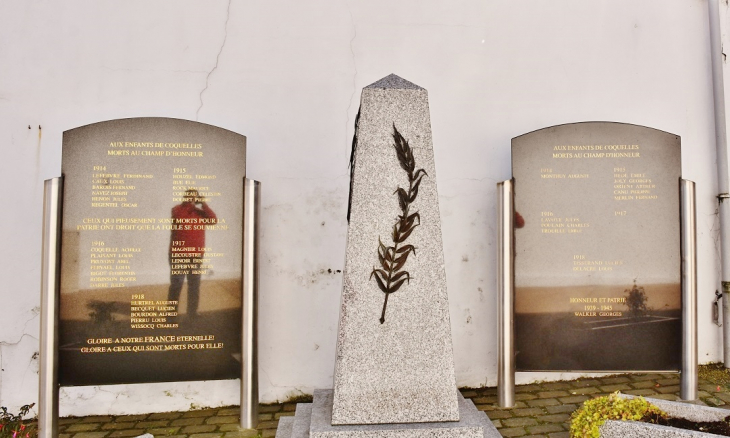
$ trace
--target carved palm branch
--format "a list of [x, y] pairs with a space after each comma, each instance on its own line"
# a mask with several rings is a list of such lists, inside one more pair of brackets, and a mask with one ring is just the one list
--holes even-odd
[[409, 186], [408, 190], [399, 187], [392, 193], [397, 195], [401, 214], [397, 216], [391, 235], [393, 246], [386, 246], [379, 237], [378, 254], [379, 268], [373, 268], [370, 279], [374, 277], [380, 290], [385, 293], [384, 303], [380, 320], [381, 325], [385, 322], [385, 314], [389, 295], [399, 290], [405, 283], [409, 283], [411, 278], [410, 273], [403, 269], [409, 255], [416, 252], [416, 248], [412, 245], [404, 243], [420, 223], [420, 216], [418, 212], [410, 213], [410, 205], [415, 201], [422, 178], [428, 174], [422, 169], [415, 170], [415, 162], [412, 151], [407, 141], [393, 125], [394, 148], [401, 167], [408, 174]]

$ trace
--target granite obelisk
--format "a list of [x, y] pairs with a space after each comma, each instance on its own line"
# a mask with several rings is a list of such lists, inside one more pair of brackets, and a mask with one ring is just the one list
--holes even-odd
[[[443, 255], [439, 208], [427, 91], [395, 75], [390, 75], [363, 89], [354, 150], [350, 202], [350, 215], [337, 346], [332, 424], [359, 424], [455, 421], [459, 419]], [[389, 281], [399, 288], [393, 292], [384, 292], [382, 286]], [[409, 202], [406, 209], [402, 209], [403, 199]]]
[[442, 437], [480, 438], [500, 436], [486, 415], [458, 393], [455, 378], [437, 188], [427, 91], [395, 75], [390, 75], [363, 89], [352, 151], [348, 235], [335, 364], [334, 390], [314, 390], [314, 404], [299, 404], [294, 418], [282, 416], [276, 433], [279, 438], [409, 438]]

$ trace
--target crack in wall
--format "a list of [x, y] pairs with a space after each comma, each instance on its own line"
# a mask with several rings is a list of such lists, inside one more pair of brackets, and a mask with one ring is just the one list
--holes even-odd
[[[23, 338], [28, 337], [29, 337], [35, 341], [39, 341], [39, 339], [29, 334], [25, 333], [24, 332], [20, 339], [16, 342], [6, 342], [4, 341], [0, 342], [0, 347], [5, 347], [14, 346], [18, 345], [22, 340]], [[1, 352], [1, 348], [0, 349]]]
[[[38, 342], [38, 338], [24, 332], [19, 339], [15, 342], [0, 341], [0, 400], [4, 400], [2, 389], [3, 385], [3, 378], [5, 370], [3, 360], [3, 347], [9, 347], [18, 345], [25, 337], [29, 337], [34, 340]], [[31, 358], [25, 371], [23, 375], [23, 380], [25, 380], [25, 377], [30, 366], [37, 357], [35, 353]], [[30, 320], [25, 323], [27, 324]], [[25, 332], [25, 326], [24, 329]]]
[[0, 341], [0, 346], [11, 346], [18, 345], [22, 340], [25, 336], [29, 336], [37, 341], [38, 339], [31, 335], [26, 333], [27, 325], [37, 317], [39, 316], [40, 308], [37, 306], [31, 310], [32, 316], [24, 322], [22, 333], [20, 337], [17, 341], [6, 341], [4, 340]]
[[32, 369], [33, 363], [38, 364], [38, 360], [40, 355], [37, 350], [29, 359], [22, 377], [23, 386], [25, 387], [26, 378], [29, 371], [34, 374], [34, 380], [37, 380], [39, 375], [39, 367], [35, 367], [35, 370]]
[[[27, 325], [37, 317], [40, 315], [40, 307], [36, 306], [31, 309], [32, 316], [24, 322], [21, 337], [16, 341], [0, 341], [0, 400], [4, 400], [2, 389], [3, 387], [3, 378], [4, 374], [3, 359], [2, 355], [4, 347], [11, 347], [19, 345], [26, 336], [29, 337], [35, 341], [40, 341], [36, 337], [26, 333]], [[23, 375], [23, 379], [24, 381], [28, 370], [33, 362], [33, 360], [37, 359], [36, 353], [31, 358]]]
[[87, 401], [95, 397], [100, 389], [100, 386], [76, 387], [69, 387], [61, 386], [59, 389], [59, 400], [61, 405], [65, 402], [72, 404], [77, 401]]
[[114, 405], [119, 401], [120, 397], [124, 396], [124, 398], [129, 399], [127, 391], [113, 391], [105, 389], [102, 387], [96, 387], [95, 395], [99, 393], [106, 393], [115, 397], [110, 401], [108, 409], [109, 411], [113, 411]]
[[216, 57], [215, 65], [213, 67], [207, 74], [204, 88], [200, 91], [199, 96], [200, 105], [196, 111], [196, 121], [200, 120], [199, 119], [199, 114], [204, 104], [203, 99], [203, 95], [209, 87], [209, 81], [213, 73], [218, 69], [220, 57], [223, 51], [227, 41], [228, 33], [228, 24], [230, 17], [230, 11], [232, 0], [229, 0], [226, 11], [226, 17], [224, 25], [224, 37]]

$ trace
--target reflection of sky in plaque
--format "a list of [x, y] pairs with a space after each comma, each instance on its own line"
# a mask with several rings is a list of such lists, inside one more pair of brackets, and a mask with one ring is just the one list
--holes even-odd
[[[208, 206], [229, 225], [227, 230], [206, 230], [206, 247], [224, 256], [211, 258], [213, 273], [210, 278], [240, 278], [241, 251], [242, 179], [245, 174], [245, 138], [229, 131], [207, 125], [171, 119], [127, 119], [97, 124], [68, 131], [64, 135], [63, 165], [64, 183], [64, 233], [77, 231], [77, 225], [97, 221], [96, 225], [114, 225], [113, 231], [80, 231], [78, 243], [78, 262], [79, 288], [84, 289], [89, 286], [90, 266], [90, 249], [93, 241], [103, 241], [106, 247], [140, 247], [142, 251], [134, 254], [131, 264], [137, 278], [136, 285], [169, 283], [168, 249], [170, 241], [170, 229], [144, 230], [145, 223], [119, 223], [117, 219], [155, 219], [153, 226], [170, 219], [171, 208], [180, 203], [173, 200], [173, 192], [184, 192], [188, 185], [179, 185], [180, 189], [173, 190], [173, 168], [184, 168], [189, 175], [215, 175], [210, 179], [194, 179], [197, 187], [209, 187], [207, 191], [221, 195], [207, 197]], [[101, 186], [92, 176], [99, 173], [120, 174], [119, 183], [109, 182], [111, 186], [135, 186], [125, 196], [110, 196], [126, 198], [126, 202], [138, 207], [92, 207], [92, 185]], [[111, 142], [153, 143], [153, 146], [131, 147], [110, 147]], [[204, 157], [170, 156], [175, 152], [202, 152]], [[138, 155], [110, 156], [108, 151], [136, 151]], [[124, 178], [124, 174], [152, 174], [153, 178]], [[174, 144], [201, 144], [200, 148], [179, 147]], [[116, 230], [117, 225], [129, 225], [133, 230]], [[94, 170], [93, 166], [106, 166], [106, 171]], [[146, 152], [164, 152], [161, 156]]]
[[[513, 139], [513, 175], [515, 179], [515, 208], [526, 219], [524, 228], [515, 230], [516, 252], [516, 287], [598, 285], [631, 285], [635, 278], [639, 284], [678, 283], [680, 279], [678, 180], [681, 172], [679, 138], [663, 132], [637, 126], [612, 123], [582, 123], [546, 129]], [[656, 196], [656, 199], [615, 200], [615, 196]], [[611, 153], [638, 153], [640, 157], [609, 157]], [[555, 158], [555, 153], [572, 154]]]

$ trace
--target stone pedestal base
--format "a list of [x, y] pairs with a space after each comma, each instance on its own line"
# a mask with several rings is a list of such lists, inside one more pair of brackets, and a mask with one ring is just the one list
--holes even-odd
[[388, 438], [392, 437], [401, 438], [419, 438], [423, 437], [440, 438], [500, 438], [501, 436], [484, 412], [478, 411], [471, 400], [466, 400], [458, 393], [459, 421], [453, 422], [359, 425], [348, 425], [332, 426], [333, 390], [314, 390], [314, 402], [310, 404], [297, 404], [295, 417], [281, 417], [275, 438]]

